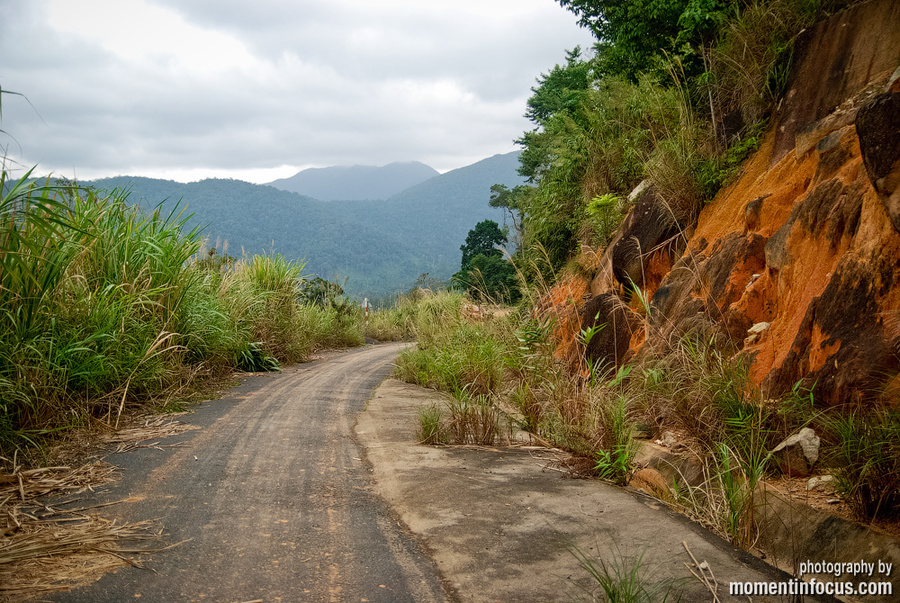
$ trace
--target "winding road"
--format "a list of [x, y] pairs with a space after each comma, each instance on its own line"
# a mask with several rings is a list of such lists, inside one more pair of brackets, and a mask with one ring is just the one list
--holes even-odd
[[221, 400], [205, 403], [183, 420], [203, 428], [164, 440], [179, 446], [159, 449], [141, 449], [107, 459], [123, 468], [123, 480], [102, 496], [114, 501], [128, 497], [132, 502], [114, 507], [124, 520], [159, 519], [169, 543], [182, 543], [172, 549], [154, 554], [146, 565], [153, 570], [128, 568], [108, 574], [90, 586], [52, 596], [56, 602], [152, 601], [425, 602], [448, 600], [436, 567], [373, 491], [370, 469], [353, 434], [353, 425], [375, 387], [389, 374], [400, 344], [368, 346], [288, 369], [281, 374], [251, 377]]

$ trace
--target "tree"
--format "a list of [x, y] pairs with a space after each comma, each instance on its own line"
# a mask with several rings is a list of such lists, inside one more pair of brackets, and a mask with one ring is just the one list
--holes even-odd
[[520, 296], [517, 286], [517, 279], [515, 269], [510, 262], [498, 256], [487, 256], [479, 254], [472, 259], [466, 278], [468, 292], [474, 297], [481, 299], [489, 299], [493, 301], [506, 301], [514, 303]]
[[579, 16], [579, 24], [591, 30], [598, 40], [598, 54], [597, 69], [604, 75], [620, 75], [637, 82], [639, 73], [655, 69], [665, 57], [680, 56], [686, 59], [684, 66], [695, 76], [705, 68], [697, 56], [705, 41], [710, 41], [727, 15], [735, 13], [743, 2], [736, 0], [558, 0], [559, 4]]
[[299, 295], [301, 301], [323, 307], [327, 307], [333, 304], [336, 300], [344, 295], [344, 291], [338, 282], [326, 280], [317, 276], [316, 277], [303, 283], [300, 288]]
[[510, 189], [506, 186], [502, 184], [496, 184], [491, 187], [491, 195], [489, 201], [489, 206], [497, 208], [504, 208], [510, 216], [517, 238], [514, 242], [518, 245], [520, 243], [523, 232], [521, 222], [522, 202], [526, 194], [531, 191], [533, 187], [522, 185]]
[[537, 125], [543, 125], [553, 116], [565, 112], [573, 112], [577, 110], [582, 98], [582, 92], [589, 89], [594, 80], [593, 63], [582, 59], [580, 46], [575, 48], [567, 53], [565, 66], [556, 65], [549, 73], [540, 75], [537, 87], [532, 87], [532, 95], [527, 102], [526, 117]]
[[554, 152], [552, 137], [546, 135], [548, 130], [553, 130], [556, 124], [569, 119], [578, 120], [586, 94], [592, 89], [596, 79], [593, 60], [582, 58], [580, 47], [567, 52], [566, 63], [562, 66], [557, 64], [549, 73], [543, 74], [538, 78], [536, 87], [532, 87], [532, 95], [527, 102], [527, 109], [525, 116], [535, 124], [536, 129], [524, 133], [522, 137], [515, 142], [523, 147], [518, 173], [532, 183], [538, 182], [547, 165], [552, 162]]
[[460, 248], [462, 252], [461, 271], [467, 270], [474, 258], [478, 255], [502, 257], [502, 253], [498, 247], [506, 243], [507, 239], [499, 227], [498, 223], [492, 220], [486, 220], [477, 224], [474, 229], [469, 231], [464, 244]]
[[493, 220], [486, 220], [477, 224], [475, 228], [468, 233], [465, 244], [460, 248], [463, 254], [460, 270], [452, 279], [465, 289], [475, 298], [515, 302], [519, 297], [515, 269], [511, 263], [503, 258], [503, 254], [498, 247], [507, 242], [506, 235]]
[[663, 53], [674, 54], [675, 42], [680, 32], [679, 21], [691, 0], [558, 0], [559, 4], [579, 16], [579, 24], [591, 30], [598, 40], [598, 54], [600, 69], [607, 75], [623, 75], [634, 80], [640, 72], [651, 68], [655, 60]]

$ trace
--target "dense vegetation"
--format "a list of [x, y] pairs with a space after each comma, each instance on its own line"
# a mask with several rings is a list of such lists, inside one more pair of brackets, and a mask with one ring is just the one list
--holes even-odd
[[655, 186], [670, 207], [673, 220], [685, 227], [695, 218], [702, 204], [710, 200], [757, 144], [774, 107], [785, 90], [794, 39], [803, 28], [851, 2], [844, 0], [711, 0], [630, 0], [622, 3], [605, 0], [559, 0], [598, 36], [596, 47], [587, 53], [577, 48], [569, 52], [566, 62], [540, 76], [525, 113], [535, 126], [517, 141], [523, 146], [519, 170], [529, 185], [503, 191], [495, 203], [519, 214], [523, 233], [521, 254], [525, 265], [539, 265], [546, 275], [562, 267], [584, 245], [602, 248], [627, 209], [627, 194], [645, 178]]
[[[900, 423], [896, 408], [817, 408], [811, 391], [798, 384], [784, 400], [765, 400], [747, 376], [746, 366], [729, 350], [695, 337], [671, 342], [658, 351], [647, 350], [619, 368], [592, 365], [584, 350], [603, 325], [579, 330], [580, 321], [553, 304], [549, 287], [578, 271], [578, 253], [605, 248], [629, 208], [628, 193], [645, 180], [667, 203], [673, 223], [685, 229], [757, 146], [787, 83], [794, 40], [803, 28], [853, 2], [824, 0], [714, 1], [680, 0], [559, 0], [598, 35], [592, 51], [571, 50], [565, 62], [540, 77], [526, 110], [535, 127], [521, 136], [520, 172], [526, 184], [492, 186], [491, 206], [503, 209], [511, 219], [522, 302], [516, 311], [501, 318], [469, 319], [448, 300], [441, 306], [441, 327], [419, 335], [419, 346], [402, 354], [396, 374], [408, 381], [446, 391], [453, 397], [445, 405], [422, 410], [420, 436], [423, 442], [493, 443], [500, 431], [495, 407], [504, 407], [513, 421], [544, 441], [593, 458], [595, 474], [623, 483], [630, 477], [637, 434], [656, 439], [671, 431], [703, 461], [703, 483], [680, 481], [665, 496], [738, 544], [751, 545], [756, 537], [753, 496], [759, 479], [781, 470], [770, 451], [787, 436], [811, 425], [822, 438], [821, 468], [834, 474], [838, 491], [860, 519], [900, 518], [900, 448], [896, 444]], [[497, 235], [481, 222], [463, 246], [464, 270], [480, 248], [491, 257]], [[566, 320], [580, 342], [581, 358], [556, 356]], [[650, 302], [636, 289], [633, 312], [649, 334]]]
[[256, 255], [240, 262], [203, 248], [199, 230], [186, 227], [186, 218], [175, 205], [169, 213], [144, 211], [130, 204], [121, 190], [103, 194], [73, 185], [30, 184], [26, 176], [13, 182], [3, 168], [0, 183], [0, 449], [15, 448], [67, 427], [89, 423], [93, 417], [115, 426], [127, 405], [154, 400], [163, 407], [183, 401], [204, 377], [216, 377], [232, 370], [277, 370], [281, 363], [303, 360], [315, 347], [357, 345], [364, 339], [359, 305], [311, 303], [298, 298], [298, 285], [303, 281], [304, 265], [277, 255]]
[[475, 228], [469, 231], [465, 242], [460, 248], [462, 255], [460, 271], [452, 277], [455, 283], [467, 291], [470, 296], [481, 301], [487, 301], [507, 303], [515, 303], [519, 297], [517, 274], [514, 267], [504, 256], [504, 251], [508, 244], [507, 236], [493, 220], [485, 220], [477, 224]]

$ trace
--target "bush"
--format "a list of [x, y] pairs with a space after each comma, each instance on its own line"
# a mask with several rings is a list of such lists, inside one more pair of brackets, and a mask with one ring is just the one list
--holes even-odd
[[402, 351], [397, 362], [397, 375], [410, 382], [448, 392], [465, 391], [475, 395], [487, 395], [497, 390], [501, 383], [503, 360], [503, 345], [484, 330], [474, 325], [461, 324], [446, 334], [434, 335], [430, 344], [423, 346], [420, 339], [419, 346]]

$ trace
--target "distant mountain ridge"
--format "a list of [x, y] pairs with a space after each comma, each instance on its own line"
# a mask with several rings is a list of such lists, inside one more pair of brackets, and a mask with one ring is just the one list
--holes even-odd
[[299, 172], [293, 176], [267, 183], [273, 187], [326, 201], [349, 200], [377, 200], [386, 199], [410, 187], [439, 175], [438, 171], [421, 162], [413, 161], [391, 163], [381, 167], [357, 165], [307, 169]]
[[130, 191], [130, 201], [151, 209], [161, 204], [165, 211], [180, 203], [192, 215], [188, 227], [201, 226], [213, 246], [217, 240], [228, 241], [230, 256], [276, 251], [289, 258], [306, 260], [306, 272], [342, 282], [347, 279], [346, 292], [357, 297], [376, 298], [409, 289], [422, 272], [444, 281], [460, 268], [461, 247], [469, 230], [482, 220], [491, 219], [503, 224], [504, 212], [488, 205], [492, 184], [517, 185], [524, 181], [517, 173], [518, 152], [490, 157], [471, 165], [433, 177], [384, 200], [326, 202], [268, 186], [234, 180], [212, 179], [186, 184], [165, 180], [124, 176], [82, 183], [102, 189], [122, 188]]

